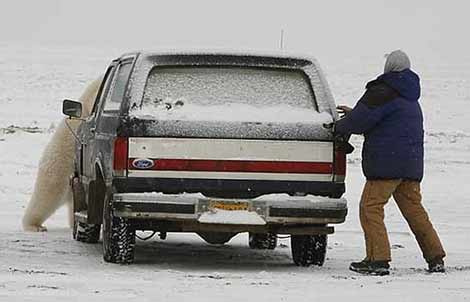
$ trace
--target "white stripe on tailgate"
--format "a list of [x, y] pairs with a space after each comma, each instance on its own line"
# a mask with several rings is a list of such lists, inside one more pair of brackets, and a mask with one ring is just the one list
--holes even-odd
[[332, 181], [332, 176], [328, 174], [295, 174], [273, 173], [260, 173], [238, 172], [234, 173], [230, 172], [221, 172], [179, 171], [161, 171], [139, 170], [128, 170], [128, 176], [131, 177], [164, 178], [176, 178], [199, 179], [219, 179], [242, 180], [267, 180], [290, 181]]
[[129, 158], [188, 159], [227, 160], [282, 161], [321, 162], [333, 162], [333, 142], [278, 141], [254, 140], [216, 139], [196, 139], [174, 138], [129, 138]]

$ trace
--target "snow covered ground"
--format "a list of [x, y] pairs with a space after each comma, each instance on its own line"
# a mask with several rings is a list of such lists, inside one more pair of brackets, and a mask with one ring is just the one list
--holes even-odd
[[[136, 264], [125, 266], [107, 264], [102, 260], [101, 245], [87, 245], [73, 241], [66, 225], [66, 212], [63, 208], [46, 223], [50, 232], [35, 234], [22, 232], [20, 226], [22, 214], [31, 193], [39, 157], [61, 115], [60, 111], [62, 98], [78, 98], [86, 83], [98, 76], [112, 58], [125, 50], [67, 47], [36, 47], [34, 52], [27, 46], [0, 45], [0, 166], [0, 199], [2, 207], [0, 214], [0, 301], [56, 301], [85, 299], [89, 301], [123, 301], [132, 298], [149, 301], [313, 301], [324, 299], [331, 301], [465, 301], [470, 300], [470, 186], [466, 185], [470, 177], [470, 124], [467, 120], [470, 116], [470, 60], [444, 60], [440, 63], [427, 65], [426, 57], [421, 57], [415, 66], [422, 76], [424, 93], [421, 101], [426, 115], [426, 170], [423, 185], [424, 202], [448, 252], [446, 274], [429, 275], [423, 270], [425, 266], [416, 243], [393, 201], [388, 205], [386, 221], [391, 238], [393, 262], [392, 275], [385, 277], [367, 277], [348, 271], [349, 262], [363, 258], [364, 253], [363, 240], [358, 218], [358, 202], [364, 181], [360, 169], [360, 137], [352, 141], [358, 148], [349, 159], [346, 197], [349, 201], [350, 212], [346, 223], [339, 225], [329, 240], [328, 258], [323, 268], [297, 268], [291, 261], [289, 239], [282, 239], [276, 251], [254, 251], [249, 249], [246, 234], [238, 235], [226, 246], [210, 246], [194, 234], [169, 234], [167, 240], [137, 241]], [[364, 84], [381, 70], [382, 61], [372, 58], [353, 58], [340, 62], [320, 61], [327, 73], [328, 79], [338, 103], [353, 104], [363, 91]]]

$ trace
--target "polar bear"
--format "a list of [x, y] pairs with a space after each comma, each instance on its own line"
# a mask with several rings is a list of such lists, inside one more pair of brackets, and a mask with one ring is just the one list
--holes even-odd
[[[22, 222], [24, 231], [39, 232], [48, 230], [42, 224], [61, 206], [67, 203], [69, 210], [69, 224], [73, 225], [72, 192], [69, 183], [69, 179], [73, 172], [73, 161], [75, 154], [75, 138], [66, 124], [66, 119], [62, 120], [45, 149], [40, 160], [33, 194], [25, 211]], [[88, 86], [79, 99], [82, 104], [82, 117], [89, 117], [100, 86], [102, 81], [102, 76], [92, 82]], [[67, 122], [72, 130], [76, 131], [80, 125], [81, 121], [77, 119], [69, 119]]]

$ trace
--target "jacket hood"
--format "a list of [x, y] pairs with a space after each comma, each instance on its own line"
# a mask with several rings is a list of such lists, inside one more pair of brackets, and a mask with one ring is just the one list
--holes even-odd
[[387, 55], [387, 57], [384, 68], [384, 73], [393, 72], [393, 71], [398, 72], [411, 68], [411, 63], [409, 58], [406, 53], [400, 50], [396, 50]]
[[417, 101], [420, 97], [420, 77], [410, 69], [406, 69], [398, 72], [389, 72], [382, 75], [376, 79], [382, 81], [392, 88], [398, 92], [401, 96], [410, 101]]

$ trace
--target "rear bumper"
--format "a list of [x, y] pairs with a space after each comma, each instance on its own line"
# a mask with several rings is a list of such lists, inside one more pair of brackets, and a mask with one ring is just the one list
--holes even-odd
[[126, 177], [113, 179], [113, 187], [120, 193], [130, 192], [143, 193], [151, 191], [172, 194], [176, 194], [184, 192], [192, 193], [201, 192], [208, 193], [205, 195], [213, 195], [220, 196], [232, 194], [239, 195], [243, 192], [247, 194], [262, 195], [276, 193], [291, 193], [302, 192], [308, 194], [321, 196], [338, 197], [342, 196], [345, 191], [345, 186], [344, 182], [301, 181], [285, 181], [263, 180], [238, 180], [216, 179], [196, 179], [174, 178], [148, 178]]
[[171, 221], [181, 221], [202, 224], [266, 226], [267, 225], [316, 225], [335, 224], [344, 222], [347, 214], [347, 201], [343, 198], [336, 199], [309, 195], [304, 197], [292, 197], [285, 194], [277, 195], [268, 195], [253, 199], [231, 199], [207, 198], [199, 194], [168, 195], [153, 193], [115, 193], [113, 200], [113, 210], [115, 216], [134, 219], [149, 219]]

